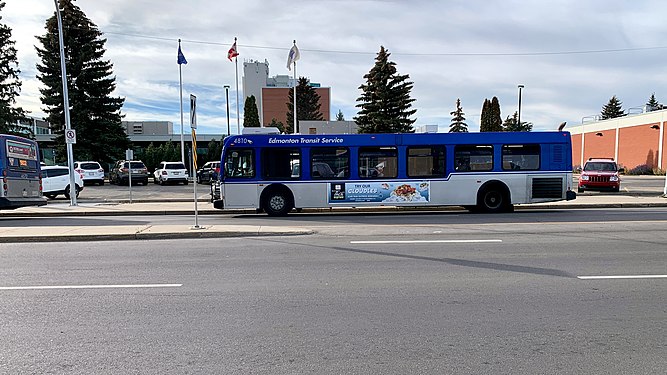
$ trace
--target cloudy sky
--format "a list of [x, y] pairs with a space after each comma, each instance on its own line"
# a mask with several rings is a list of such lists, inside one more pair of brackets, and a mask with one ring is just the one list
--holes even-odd
[[[625, 110], [638, 111], [654, 92], [659, 101], [667, 103], [667, 36], [667, 1], [567, 0], [535, 1], [433, 0], [242, 0], [79, 0], [75, 2], [108, 39], [106, 58], [112, 61], [117, 81], [117, 95], [126, 98], [123, 110], [127, 120], [171, 120], [180, 132], [177, 50], [177, 40], [181, 37], [188, 64], [183, 66], [184, 97], [191, 93], [198, 95], [199, 133], [227, 133], [224, 84], [230, 84], [231, 132], [236, 131], [235, 66], [225, 58], [235, 36], [238, 40], [240, 76], [244, 60], [269, 61], [270, 75], [287, 74], [286, 56], [295, 38], [301, 51], [298, 73], [331, 88], [331, 117], [340, 109], [348, 120], [356, 114], [355, 106], [363, 76], [370, 70], [381, 44], [387, 48], [400, 74], [408, 74], [414, 83], [415, 125], [438, 124], [442, 132], [448, 130], [457, 97], [461, 100], [470, 130], [477, 131], [484, 98], [499, 97], [503, 119], [518, 109], [518, 84], [526, 85], [522, 93], [522, 120], [534, 123], [534, 130], [552, 130], [565, 120], [571, 127], [581, 123], [583, 117], [597, 114], [614, 94], [622, 101]], [[2, 21], [12, 27], [24, 84], [19, 104], [36, 116], [42, 116], [36, 68], [35, 36], [45, 34], [44, 23], [55, 12], [53, 0], [6, 0]]]

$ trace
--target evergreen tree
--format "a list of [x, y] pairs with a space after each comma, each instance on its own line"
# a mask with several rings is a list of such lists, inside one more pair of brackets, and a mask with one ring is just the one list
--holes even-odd
[[344, 114], [343, 115], [342, 110], [339, 109], [339, 110], [336, 116], [336, 121], [345, 121]]
[[[15, 42], [11, 39], [12, 33], [12, 29], [3, 23], [0, 23], [0, 133], [32, 136], [32, 134], [28, 134], [16, 125], [17, 121], [25, 117], [26, 113], [22, 108], [16, 106], [16, 99], [19, 95], [21, 87], [21, 82], [19, 78], [20, 71], [18, 67], [17, 51], [15, 47]], [[0, 0], [0, 12], [4, 8], [5, 2]], [[3, 16], [0, 16], [1, 21]]]
[[[304, 77], [300, 77], [296, 88], [297, 92], [297, 130], [301, 131], [298, 123], [302, 120], [309, 120], [320, 121], [325, 120], [320, 110], [320, 97], [315, 88], [310, 85], [310, 80]], [[294, 103], [294, 90], [290, 88], [288, 96], [287, 126], [292, 128], [294, 123], [293, 119]]]
[[465, 114], [461, 105], [460, 99], [457, 99], [456, 104], [456, 110], [450, 113], [453, 117], [451, 123], [449, 132], [468, 132], [468, 128], [465, 122]]
[[659, 103], [655, 97], [655, 93], [653, 93], [650, 98], [648, 102], [646, 104], [648, 113], [649, 112], [663, 109], [663, 106]]
[[[94, 160], [105, 163], [123, 158], [129, 144], [129, 140], [121, 124], [122, 115], [120, 111], [125, 99], [111, 96], [116, 86], [112, 70], [113, 66], [111, 62], [103, 59], [106, 41], [95, 24], [90, 21], [78, 6], [74, 5], [72, 0], [59, 0], [59, 6], [62, 10], [63, 35], [67, 65], [67, 80], [72, 128], [77, 131], [77, 143], [74, 147], [74, 158], [80, 160]], [[40, 97], [49, 122], [57, 135], [55, 139], [57, 155], [61, 155], [59, 161], [63, 161], [66, 154], [64, 134], [65, 124], [63, 102], [57, 19], [55, 14], [46, 21], [46, 34], [37, 38], [42, 45], [35, 48], [42, 62], [37, 64], [38, 73], [37, 77], [43, 84]]]
[[529, 122], [525, 122], [521, 121], [518, 125], [518, 113], [516, 110], [513, 115], [507, 117], [503, 124], [504, 131], [511, 132], [525, 132], [532, 131], [533, 124]]
[[291, 124], [287, 126], [273, 117], [268, 127], [273, 127], [278, 128], [281, 133], [288, 134], [292, 133], [292, 128]]
[[256, 99], [253, 94], [245, 99], [244, 108], [243, 127], [260, 127], [260, 122], [257, 105], [256, 103]]
[[605, 106], [603, 106], [601, 113], [601, 120], [610, 119], [624, 116], [625, 114], [622, 108], [622, 102], [614, 95]]
[[354, 119], [359, 127], [358, 133], [414, 133], [413, 124], [416, 120], [409, 118], [417, 112], [411, 108], [413, 100], [409, 95], [413, 87], [413, 82], [408, 81], [409, 75], [398, 75], [394, 62], [388, 60], [390, 54], [382, 45], [375, 60], [375, 64], [364, 77], [367, 82], [359, 87], [363, 94], [358, 98], [356, 107], [360, 108], [358, 115]]
[[491, 126], [491, 121], [490, 110], [491, 102], [487, 99], [485, 99], [483, 105], [480, 118], [480, 132], [488, 132]]
[[490, 107], [490, 124], [491, 126], [489, 131], [499, 132], [503, 131], [501, 113], [500, 106], [498, 98], [494, 96], [491, 101]]
[[217, 141], [213, 139], [208, 143], [207, 148], [206, 161], [197, 162], [201, 165], [208, 161], [220, 161], [221, 157], [222, 149], [222, 142]]

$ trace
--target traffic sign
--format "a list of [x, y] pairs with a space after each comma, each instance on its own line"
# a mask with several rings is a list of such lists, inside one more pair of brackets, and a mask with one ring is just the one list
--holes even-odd
[[196, 104], [196, 100], [197, 100], [196, 96], [191, 94], [190, 97], [190, 122], [192, 130], [197, 128]]
[[71, 144], [76, 144], [76, 133], [75, 129], [66, 129], [65, 132], [66, 143]]

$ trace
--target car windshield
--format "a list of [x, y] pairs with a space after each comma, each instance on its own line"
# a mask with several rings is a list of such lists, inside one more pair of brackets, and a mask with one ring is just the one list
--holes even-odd
[[[144, 169], [146, 168], [143, 162], [131, 162], [131, 168], [134, 169]], [[124, 162], [124, 166], [126, 169], [128, 165], [127, 161], [125, 164]]]
[[89, 170], [92, 169], [99, 169], [101, 168], [99, 164], [97, 163], [81, 163], [80, 166], [81, 169]]
[[176, 164], [167, 164], [165, 165], [165, 169], [185, 169], [185, 167], [182, 163], [178, 163]]
[[608, 171], [612, 172], [617, 170], [615, 163], [603, 162], [590, 162], [585, 164], [584, 171]]

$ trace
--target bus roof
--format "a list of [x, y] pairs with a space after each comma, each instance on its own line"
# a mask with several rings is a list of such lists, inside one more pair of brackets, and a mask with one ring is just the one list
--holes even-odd
[[550, 132], [486, 132], [464, 133], [415, 133], [363, 134], [319, 134], [315, 135], [257, 134], [236, 135], [225, 138], [224, 143], [225, 147], [272, 147], [309, 146], [330, 147], [334, 146], [413, 145], [448, 144], [496, 144], [500, 143], [511, 144], [534, 143], [563, 143], [570, 142], [570, 132], [563, 132], [554, 131]]

